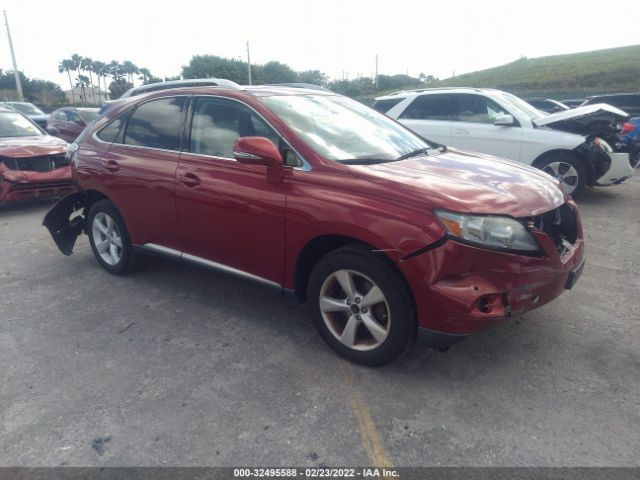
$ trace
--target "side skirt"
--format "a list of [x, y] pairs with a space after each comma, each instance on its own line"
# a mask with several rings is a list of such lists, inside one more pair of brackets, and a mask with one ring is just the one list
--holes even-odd
[[279, 294], [284, 295], [284, 290], [282, 286], [276, 282], [255, 275], [229, 266], [206, 259], [192, 255], [173, 249], [152, 243], [148, 243], [140, 246], [134, 244], [134, 249], [139, 252], [157, 254], [167, 257], [184, 261], [203, 266], [216, 271], [232, 275], [258, 283], [272, 289], [276, 290]]

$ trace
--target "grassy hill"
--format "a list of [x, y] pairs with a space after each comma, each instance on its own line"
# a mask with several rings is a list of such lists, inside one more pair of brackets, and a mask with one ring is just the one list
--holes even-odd
[[591, 92], [609, 92], [640, 91], [640, 45], [630, 46], [571, 54], [550, 56], [530, 59], [523, 58], [505, 65], [484, 70], [461, 75], [440, 81], [437, 86], [459, 86], [492, 87], [515, 92], [576, 92], [580, 93]]

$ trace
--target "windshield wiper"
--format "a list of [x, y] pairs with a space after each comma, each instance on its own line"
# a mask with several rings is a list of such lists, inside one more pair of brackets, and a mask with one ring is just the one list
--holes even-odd
[[350, 165], [366, 165], [386, 163], [397, 161], [398, 160], [390, 159], [368, 158], [361, 159], [350, 159], [338, 160], [338, 162], [343, 164]]
[[447, 147], [441, 144], [437, 144], [432, 147], [419, 149], [418, 149], [406, 154], [402, 155], [396, 159], [398, 161], [403, 160], [424, 154], [428, 154], [435, 150], [439, 152], [444, 152]]

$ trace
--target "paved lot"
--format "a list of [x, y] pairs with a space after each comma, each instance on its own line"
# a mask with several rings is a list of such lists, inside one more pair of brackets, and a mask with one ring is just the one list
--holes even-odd
[[344, 362], [325, 347], [313, 329], [302, 306], [277, 297], [261, 287], [209, 271], [161, 260], [153, 260], [144, 271], [123, 279], [105, 273], [93, 259], [85, 236], [70, 258], [59, 253], [39, 222], [51, 202], [30, 203], [0, 210], [0, 465], [361, 465], [390, 463], [396, 466], [445, 465], [640, 465], [640, 176], [625, 186], [588, 192], [581, 203], [588, 243], [586, 271], [575, 289], [553, 303], [490, 332], [466, 340], [444, 354], [416, 347], [388, 368], [367, 369]]

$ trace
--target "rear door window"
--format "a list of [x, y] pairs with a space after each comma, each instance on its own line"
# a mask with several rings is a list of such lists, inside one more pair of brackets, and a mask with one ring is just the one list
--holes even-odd
[[450, 94], [429, 94], [417, 96], [409, 105], [399, 117], [403, 119], [428, 120], [435, 120], [446, 121], [450, 120]]
[[167, 150], [174, 150], [179, 151], [181, 147], [181, 140], [187, 97], [170, 97], [149, 101], [138, 106], [128, 119], [124, 136], [124, 144]]
[[453, 112], [453, 120], [456, 121], [476, 123], [493, 124], [495, 119], [503, 115], [508, 115], [507, 111], [489, 98], [481, 95], [471, 94], [454, 94], [452, 104]]

